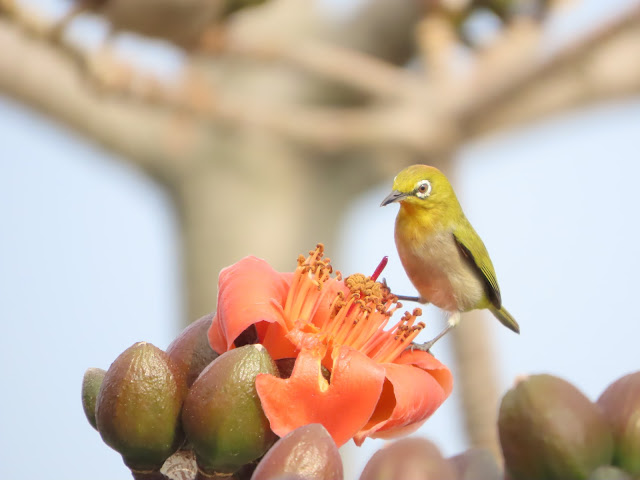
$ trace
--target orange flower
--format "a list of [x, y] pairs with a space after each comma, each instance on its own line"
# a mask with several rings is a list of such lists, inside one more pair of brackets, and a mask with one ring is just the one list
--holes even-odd
[[[420, 309], [407, 313], [390, 329], [384, 330], [392, 315], [401, 305], [384, 284], [375, 281], [379, 271], [372, 277], [356, 274], [342, 280], [340, 273], [333, 277], [329, 259], [324, 259], [322, 244], [306, 258], [301, 255], [294, 273], [278, 273], [264, 261], [254, 257], [247, 257], [222, 271], [219, 278], [218, 309], [209, 331], [209, 343], [218, 354], [234, 348], [234, 343], [243, 332], [253, 326], [257, 335], [257, 342], [263, 344], [274, 359], [296, 358], [293, 372], [288, 379], [261, 374], [256, 381], [257, 391], [273, 431], [281, 437], [304, 424], [322, 423], [340, 447], [351, 438], [359, 445], [368, 437], [393, 437], [414, 431], [441, 405], [452, 390], [451, 372], [428, 352], [406, 350], [425, 324], [416, 322]], [[328, 381], [323, 375], [323, 366], [331, 373]]]

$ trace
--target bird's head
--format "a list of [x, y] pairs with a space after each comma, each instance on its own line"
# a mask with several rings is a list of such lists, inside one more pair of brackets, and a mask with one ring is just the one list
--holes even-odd
[[381, 207], [391, 203], [398, 202], [408, 207], [430, 209], [441, 209], [445, 211], [458, 204], [453, 188], [444, 174], [434, 167], [426, 165], [414, 165], [404, 169], [395, 177], [392, 192], [382, 201]]

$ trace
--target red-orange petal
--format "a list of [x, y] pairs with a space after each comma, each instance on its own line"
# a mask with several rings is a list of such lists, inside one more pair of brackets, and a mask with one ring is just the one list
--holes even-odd
[[406, 350], [393, 362], [397, 364], [402, 364], [413, 365], [422, 369], [430, 373], [442, 387], [447, 397], [452, 393], [453, 383], [453, 376], [450, 370], [430, 353], [417, 350]]
[[260, 337], [260, 343], [265, 347], [272, 358], [274, 360], [285, 358], [295, 358], [297, 355], [297, 347], [286, 337], [287, 331], [278, 323], [267, 324], [268, 326], [265, 331], [264, 336]]
[[283, 324], [282, 311], [282, 306], [287, 294], [289, 285], [286, 281], [292, 277], [277, 273], [265, 260], [250, 256], [220, 271], [218, 286], [218, 308], [209, 331], [209, 341], [212, 347], [216, 352], [221, 353], [230, 349], [234, 341], [247, 327], [262, 321], [271, 323], [276, 322]]
[[227, 349], [227, 344], [224, 332], [222, 331], [221, 324], [216, 313], [213, 318], [210, 326], [208, 332], [208, 337], [209, 343], [212, 349], [219, 354], [224, 353]]
[[361, 445], [365, 438], [371, 437], [387, 438], [409, 433], [419, 427], [425, 420], [429, 418], [446, 399], [451, 392], [452, 378], [450, 371], [428, 353], [417, 351], [411, 353], [411, 357], [405, 357], [402, 363], [384, 364], [386, 379], [380, 401], [370, 420], [354, 438], [356, 444]]
[[330, 385], [322, 376], [320, 365], [321, 359], [304, 350], [298, 356], [291, 377], [287, 379], [280, 379], [267, 374], [259, 375], [256, 380], [256, 388], [266, 415], [274, 432], [281, 437], [304, 424], [319, 423], [326, 428], [338, 446], [348, 442], [367, 422], [375, 408], [381, 393], [385, 375], [383, 366], [374, 362], [363, 354], [344, 345], [338, 352], [333, 365]]

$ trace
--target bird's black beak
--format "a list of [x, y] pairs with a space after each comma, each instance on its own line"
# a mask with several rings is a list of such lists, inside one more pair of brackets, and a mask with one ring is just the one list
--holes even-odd
[[385, 206], [391, 203], [399, 201], [408, 196], [408, 194], [400, 192], [396, 190], [394, 190], [381, 202], [380, 206]]

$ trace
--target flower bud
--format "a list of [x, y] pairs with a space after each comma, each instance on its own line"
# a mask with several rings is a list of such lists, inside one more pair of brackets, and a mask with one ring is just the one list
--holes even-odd
[[185, 432], [196, 454], [199, 469], [205, 476], [233, 473], [242, 466], [260, 457], [275, 441], [277, 437], [270, 429], [268, 420], [263, 411], [255, 386], [256, 375], [263, 373], [277, 375], [276, 366], [264, 347], [258, 344], [253, 344], [234, 349], [223, 354], [206, 367], [193, 384], [185, 401], [182, 417]]
[[97, 430], [95, 413], [97, 396], [104, 378], [106, 371], [99, 368], [90, 368], [86, 370], [83, 378], [82, 387], [82, 397], [83, 409], [86, 417], [90, 424]]
[[403, 479], [436, 480], [457, 480], [457, 474], [454, 466], [444, 459], [437, 447], [431, 442], [425, 439], [415, 437], [402, 439], [385, 446], [376, 452], [369, 461], [360, 476], [360, 480]]
[[311, 424], [297, 428], [279, 440], [268, 452], [260, 462], [250, 480], [278, 480], [290, 479], [313, 480], [341, 480], [343, 476], [343, 468], [341, 458], [337, 447], [331, 436], [321, 424]]
[[183, 440], [180, 424], [180, 412], [187, 390], [183, 372], [171, 361], [166, 353], [149, 343], [139, 342], [123, 352], [111, 365], [105, 376], [97, 399], [96, 412], [97, 427], [104, 441], [123, 456], [125, 464], [134, 472], [158, 471], [166, 459], [177, 450]]
[[614, 466], [605, 465], [597, 468], [589, 475], [588, 480], [634, 480], [632, 476], [628, 473], [621, 469]]
[[187, 386], [191, 387], [195, 380], [205, 367], [219, 355], [213, 350], [209, 344], [208, 337], [208, 331], [215, 313], [211, 313], [202, 317], [194, 322], [184, 329], [176, 339], [171, 343], [167, 349], [167, 353], [172, 360], [180, 367], [184, 369], [186, 376]]
[[613, 446], [611, 431], [598, 407], [572, 385], [564, 380], [550, 375], [533, 375], [519, 382], [503, 397], [500, 408], [498, 423], [499, 434], [506, 467], [513, 480], [584, 480], [597, 466], [609, 464], [612, 458]]
[[449, 459], [449, 462], [454, 466], [458, 473], [458, 480], [501, 480], [503, 477], [501, 470], [490, 451], [482, 448], [471, 448], [464, 452]]
[[601, 395], [597, 402], [612, 427], [614, 440], [614, 457], [613, 464], [636, 476], [640, 475], [640, 371], [622, 377], [610, 385]]

